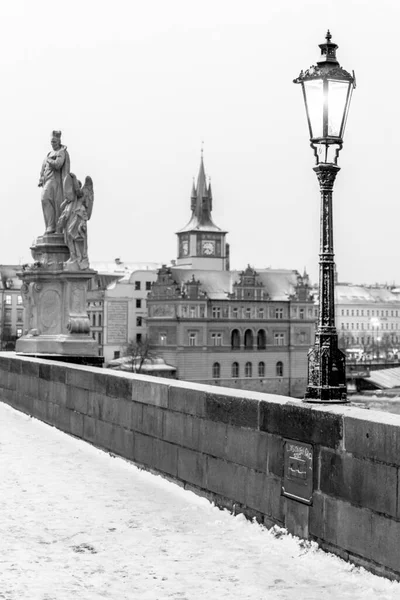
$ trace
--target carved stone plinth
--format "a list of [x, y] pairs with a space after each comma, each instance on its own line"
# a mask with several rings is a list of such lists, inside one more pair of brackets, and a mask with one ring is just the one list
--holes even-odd
[[64, 265], [70, 255], [62, 234], [48, 234], [38, 237], [31, 250], [35, 263], [26, 267], [19, 275], [23, 282], [21, 289], [25, 311], [24, 335], [17, 340], [16, 351], [21, 353], [85, 357], [90, 356], [98, 356], [98, 345], [90, 334], [90, 325], [86, 307], [87, 288], [89, 280], [97, 273], [91, 269], [68, 271]]
[[346, 402], [347, 398], [346, 378], [345, 369], [345, 354], [337, 347], [337, 336], [334, 331], [330, 334], [325, 334], [317, 333], [315, 345], [308, 353], [308, 383], [305, 395], [305, 400], [309, 402]]

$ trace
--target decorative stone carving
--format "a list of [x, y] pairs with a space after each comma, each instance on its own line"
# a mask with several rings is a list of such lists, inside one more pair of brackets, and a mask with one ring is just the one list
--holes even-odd
[[70, 170], [70, 160], [66, 146], [61, 145], [61, 131], [53, 131], [51, 138], [52, 151], [48, 153], [43, 162], [38, 185], [42, 190], [41, 198], [43, 214], [45, 223], [45, 234], [50, 234], [59, 231], [57, 225], [61, 212], [61, 207], [64, 197], [63, 183], [64, 179]]
[[95, 275], [95, 271], [90, 270], [87, 254], [87, 232], [86, 225], [91, 215], [93, 204], [93, 182], [88, 176], [83, 187], [69, 169], [69, 157], [65, 147], [61, 145], [60, 132], [53, 132], [52, 143], [53, 151], [48, 154], [43, 164], [39, 185], [43, 187], [42, 204], [46, 227], [45, 234], [37, 238], [31, 249], [34, 264], [24, 265], [19, 275], [23, 282], [21, 290], [25, 309], [24, 335], [17, 340], [16, 352], [42, 355], [59, 358], [61, 356], [79, 362], [89, 356], [92, 364], [98, 364], [98, 344], [90, 334], [90, 325], [86, 307], [86, 297], [88, 281]]
[[61, 206], [63, 211], [59, 219], [58, 224], [59, 228], [64, 232], [64, 239], [70, 253], [70, 257], [64, 264], [65, 269], [72, 270], [81, 270], [88, 269], [89, 265], [87, 245], [87, 222], [91, 217], [94, 199], [93, 184], [91, 177], [87, 176], [83, 187], [74, 174], [70, 173], [64, 178], [64, 200]]

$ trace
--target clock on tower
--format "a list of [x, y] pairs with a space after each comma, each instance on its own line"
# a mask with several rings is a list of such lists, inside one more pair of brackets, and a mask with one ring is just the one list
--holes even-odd
[[215, 254], [215, 242], [210, 240], [207, 240], [202, 242], [202, 254], [204, 255], [211, 256]]

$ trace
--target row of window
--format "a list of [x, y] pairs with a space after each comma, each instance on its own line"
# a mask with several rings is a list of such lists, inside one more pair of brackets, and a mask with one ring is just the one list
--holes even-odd
[[[241, 349], [241, 338], [239, 330], [233, 330], [231, 336], [231, 349], [236, 350]], [[254, 349], [254, 335], [252, 330], [246, 330], [243, 339], [245, 349]], [[257, 349], [262, 350], [266, 349], [266, 332], [263, 330], [259, 330], [257, 334]], [[279, 332], [274, 334], [274, 339], [273, 337], [274, 346], [285, 346], [285, 332]], [[222, 346], [222, 333], [211, 333], [211, 346]], [[198, 345], [198, 332], [189, 332], [189, 346], [193, 347]], [[168, 345], [167, 334], [163, 332], [159, 332], [159, 345]]]
[[[364, 309], [341, 309], [341, 316], [347, 316], [364, 316]], [[367, 317], [371, 316], [375, 316], [375, 312], [377, 317], [381, 316], [382, 317], [389, 317], [389, 310], [384, 310], [374, 309], [372, 310], [366, 310], [365, 312]], [[398, 310], [390, 310], [390, 316], [394, 317], [398, 317]]]
[[95, 326], [101, 327], [102, 325], [102, 313], [94, 313], [90, 314], [89, 312], [89, 318], [91, 315], [92, 325], [92, 326], [97, 327]]
[[[362, 337], [356, 336], [345, 336], [344, 339], [346, 345], [354, 344], [359, 345], [359, 344], [368, 346], [372, 343], [376, 343], [376, 342], [381, 340], [377, 339], [372, 336], [360, 336]], [[392, 335], [388, 337], [392, 343], [400, 343], [400, 336]]]
[[[5, 294], [4, 303], [7, 305], [11, 305], [12, 303], [12, 295]], [[19, 295], [17, 297], [17, 303], [18, 305], [22, 305], [23, 303], [22, 297], [23, 296]]]
[[[212, 375], [213, 379], [219, 379], [221, 376], [221, 366], [219, 362], [215, 362], [212, 366]], [[233, 362], [231, 366], [231, 378], [240, 378], [240, 367], [238, 362]], [[246, 362], [244, 368], [244, 375], [247, 379], [253, 377], [253, 364], [250, 362]], [[283, 377], [283, 365], [282, 361], [277, 361], [275, 368], [275, 373], [277, 377]], [[265, 363], [261, 361], [258, 364], [257, 372], [259, 378], [265, 378]]]
[[[389, 330], [389, 322], [381, 323], [377, 322], [377, 323], [373, 325], [369, 323], [358, 322], [354, 323], [355, 322], [348, 323], [341, 323], [341, 329], [364, 330], [368, 330], [372, 331], [377, 330]], [[391, 330], [395, 329], [398, 330], [399, 328], [399, 323], [395, 323], [391, 322]]]
[[[277, 319], [282, 319], [287, 318], [287, 311], [283, 308], [274, 308], [266, 309], [263, 307], [259, 308], [255, 307], [232, 307], [227, 305], [225, 306], [213, 306], [211, 310], [211, 316], [215, 319], [262, 319], [266, 318]], [[182, 318], [205, 318], [206, 314], [205, 305], [181, 305], [179, 313]], [[305, 319], [307, 314], [307, 318], [311, 319], [318, 315], [318, 309], [308, 308], [306, 314], [306, 309], [302, 308], [292, 307], [292, 316], [301, 319]]]
[[[145, 284], [145, 290], [147, 291], [151, 291], [152, 282], [148, 281], [146, 281]], [[141, 289], [141, 281], [135, 281], [135, 291], [140, 291]]]

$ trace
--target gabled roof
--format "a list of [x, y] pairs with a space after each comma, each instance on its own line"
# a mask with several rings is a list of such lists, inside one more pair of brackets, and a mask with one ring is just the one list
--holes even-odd
[[[201, 290], [205, 292], [210, 299], [228, 299], [228, 294], [233, 293], [233, 284], [240, 281], [240, 271], [196, 270], [176, 267], [172, 267], [171, 270], [173, 279], [179, 284], [184, 284], [193, 277], [201, 282]], [[270, 300], [281, 301], [289, 300], [289, 296], [294, 295], [297, 282], [298, 272], [293, 270], [256, 269], [260, 280], [268, 294]]]

